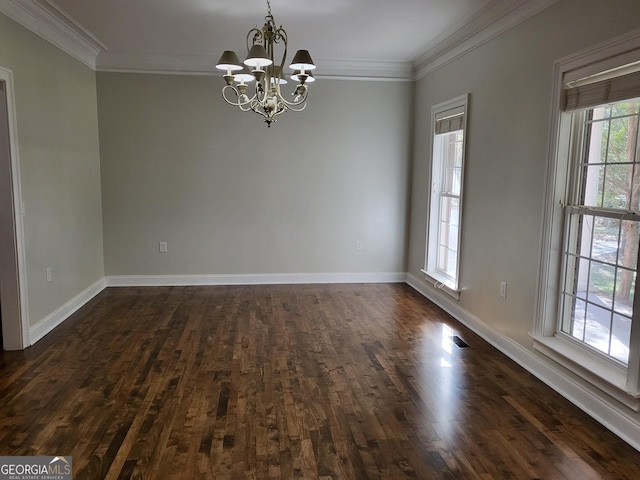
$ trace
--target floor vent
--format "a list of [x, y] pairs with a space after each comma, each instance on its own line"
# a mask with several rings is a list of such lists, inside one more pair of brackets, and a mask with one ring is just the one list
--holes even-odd
[[458, 336], [456, 335], [451, 337], [452, 340], [458, 348], [470, 348], [470, 345], [469, 345], [463, 340]]

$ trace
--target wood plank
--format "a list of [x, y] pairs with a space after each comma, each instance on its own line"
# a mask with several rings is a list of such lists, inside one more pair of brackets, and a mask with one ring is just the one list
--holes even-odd
[[[640, 454], [406, 285], [329, 285], [108, 288], [35, 346], [24, 351], [0, 353], [0, 455], [72, 455], [75, 479], [341, 479], [463, 479], [540, 478], [558, 480], [579, 478], [602, 479], [640, 479]], [[472, 347], [460, 350], [450, 339], [456, 334]]]

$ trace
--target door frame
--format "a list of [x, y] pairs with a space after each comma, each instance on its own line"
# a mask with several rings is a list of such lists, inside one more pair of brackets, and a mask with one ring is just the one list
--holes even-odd
[[8, 251], [3, 253], [8, 257], [0, 260], [7, 266], [5, 271], [0, 273], [2, 276], [0, 284], [2, 299], [2, 321], [4, 350], [21, 350], [30, 346], [28, 312], [26, 265], [24, 234], [24, 211], [22, 199], [20, 168], [17, 129], [17, 119], [15, 103], [13, 72], [0, 66], [0, 81], [4, 83], [8, 126], [10, 165], [9, 187], [11, 191], [11, 214], [7, 215], [13, 235], [13, 243], [10, 237], [7, 241]]

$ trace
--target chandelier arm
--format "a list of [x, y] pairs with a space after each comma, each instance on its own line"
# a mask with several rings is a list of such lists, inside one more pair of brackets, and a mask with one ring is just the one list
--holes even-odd
[[288, 38], [285, 29], [281, 27], [276, 30], [275, 40], [277, 44], [279, 37], [284, 45], [284, 51], [280, 65], [281, 72], [284, 72], [285, 65], [288, 49]]
[[250, 110], [264, 118], [265, 122], [269, 124], [273, 121], [272, 117], [271, 117], [264, 111], [263, 106], [260, 102], [254, 100], [251, 105]]
[[295, 104], [287, 104], [287, 109], [292, 111], [295, 112], [300, 112], [302, 111], [307, 107], [306, 98], [305, 101]]
[[[262, 30], [256, 27], [253, 27], [247, 34], [246, 40], [247, 46], [247, 51], [249, 51], [250, 50], [252, 45], [256, 44], [256, 41], [261, 44], [263, 43], [263, 38], [264, 38]], [[252, 34], [253, 32], [253, 37], [251, 40], [251, 44], [250, 42], [250, 38]]]
[[308, 96], [306, 92], [305, 93], [302, 97], [301, 97], [299, 101], [287, 101], [286, 99], [282, 98], [282, 102], [289, 108], [299, 106], [305, 103], [306, 103], [307, 98]]
[[[236, 87], [228, 85], [225, 85], [222, 90], [222, 96], [225, 101], [230, 105], [238, 107], [245, 111], [249, 111], [244, 108], [249, 107], [252, 102], [255, 101], [257, 95], [254, 94], [254, 96], [242, 102], [240, 100], [240, 94]], [[236, 100], [230, 100], [227, 95], [230, 89], [237, 96]]]
[[253, 98], [252, 98], [250, 104], [251, 110], [263, 116], [268, 117], [265, 113], [264, 106], [264, 102], [259, 99], [255, 97]]
[[296, 101], [288, 101], [280, 95], [280, 97], [283, 103], [290, 109], [297, 112], [304, 110], [308, 96], [308, 88], [306, 85], [302, 85], [304, 91], [300, 95], [300, 100]]
[[260, 102], [253, 98], [250, 107], [250, 109], [254, 112], [264, 116], [263, 112], [260, 110], [260, 106], [261, 106]]
[[288, 110], [288, 108], [285, 103], [280, 103], [280, 105], [278, 109], [274, 114], [273, 116], [276, 116], [281, 114]]

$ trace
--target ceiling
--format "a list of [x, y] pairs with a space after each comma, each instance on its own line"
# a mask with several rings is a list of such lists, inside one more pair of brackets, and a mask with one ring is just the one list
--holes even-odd
[[[526, 18], [554, 2], [548, 0], [269, 0], [276, 25], [282, 25], [288, 33], [290, 53], [301, 48], [308, 49], [317, 65], [316, 76], [378, 77], [383, 78], [413, 78], [416, 71], [488, 31], [501, 29], [500, 24], [511, 18]], [[251, 27], [262, 26], [267, 10], [267, 0], [0, 0], [0, 9], [12, 17], [3, 6], [18, 4], [44, 9], [87, 38], [96, 46], [95, 68], [99, 70], [210, 73], [221, 52], [226, 49], [234, 49], [241, 58], [246, 54], [246, 34]]]

